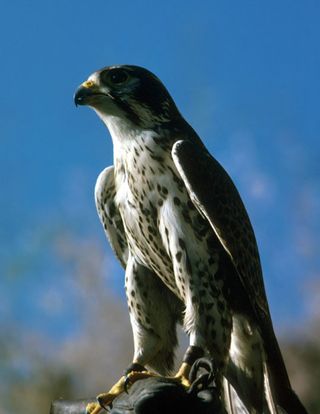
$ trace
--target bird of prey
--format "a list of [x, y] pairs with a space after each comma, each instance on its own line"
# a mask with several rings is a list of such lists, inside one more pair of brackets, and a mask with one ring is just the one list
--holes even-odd
[[95, 111], [109, 130], [114, 146], [114, 164], [101, 172], [96, 183], [95, 196], [98, 213], [111, 246], [125, 270], [125, 286], [133, 334], [134, 348], [133, 360], [126, 372], [109, 392], [98, 395], [96, 403], [89, 406], [87, 411], [96, 414], [124, 390], [126, 384], [151, 375], [150, 370], [161, 375], [168, 375], [172, 369], [176, 344], [176, 324], [181, 323], [189, 338], [189, 346], [175, 380], [187, 386], [190, 367], [197, 358], [206, 355], [213, 359], [215, 370], [215, 379], [221, 400], [229, 413], [303, 414], [307, 412], [292, 389], [274, 332], [265, 291], [256, 239], [246, 210], [238, 192], [230, 177], [216, 159], [211, 156], [197, 134], [181, 115], [167, 89], [155, 75], [142, 67], [127, 65], [106, 67], [92, 74], [77, 90], [74, 98], [77, 105], [87, 105]]

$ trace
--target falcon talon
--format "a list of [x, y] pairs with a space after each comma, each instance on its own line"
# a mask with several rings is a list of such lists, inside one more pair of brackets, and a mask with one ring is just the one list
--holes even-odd
[[132, 385], [129, 377], [127, 376], [124, 382], [124, 391], [127, 395], [128, 393], [128, 388]]
[[[87, 105], [94, 109], [111, 133], [114, 150], [114, 165], [100, 172], [95, 189], [95, 200], [99, 216], [113, 250], [125, 270], [125, 283], [134, 341], [134, 364], [150, 366], [154, 371], [169, 372], [173, 366], [177, 324], [182, 321], [185, 331], [189, 333], [190, 345], [177, 380], [189, 387], [187, 379], [192, 363], [206, 350], [212, 360], [217, 394], [237, 414], [239, 406], [244, 405], [247, 412], [269, 412], [274, 414], [278, 405], [282, 411], [305, 414], [306, 410], [293, 392], [273, 328], [264, 285], [258, 249], [253, 229], [244, 204], [231, 178], [215, 158], [211, 156], [194, 130], [182, 116], [166, 88], [156, 76], [144, 68], [130, 65], [104, 67], [93, 74], [79, 87], [74, 96], [75, 105]], [[124, 390], [125, 380], [121, 379], [110, 391], [112, 399]], [[134, 380], [145, 378], [141, 372]], [[236, 392], [231, 392], [230, 384]]]
[[97, 400], [100, 406], [101, 407], [106, 410], [107, 410], [107, 407], [104, 403], [103, 396], [97, 396]]

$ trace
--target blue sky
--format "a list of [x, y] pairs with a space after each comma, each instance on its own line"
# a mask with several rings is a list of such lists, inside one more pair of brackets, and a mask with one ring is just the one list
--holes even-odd
[[[111, 141], [105, 128], [91, 110], [74, 107], [72, 97], [75, 89], [90, 73], [106, 65], [127, 63], [145, 66], [157, 74], [165, 83], [185, 117], [192, 124], [215, 157], [226, 167], [240, 190], [253, 222], [259, 244], [271, 310], [277, 325], [293, 324], [297, 319], [303, 320], [308, 312], [308, 296], [306, 286], [319, 276], [320, 149], [319, 78], [320, 68], [319, 37], [320, 6], [317, 1], [294, 2], [287, 0], [263, 2], [248, 1], [168, 1], [154, 2], [143, 0], [115, 2], [105, 1], [20, 1], [12, 0], [3, 3], [0, 30], [0, 70], [2, 82], [0, 98], [0, 173], [1, 185], [0, 208], [1, 276], [0, 287], [4, 295], [0, 310], [5, 320], [17, 318], [56, 333], [71, 329], [63, 320], [47, 317], [38, 305], [37, 299], [45, 294], [47, 287], [53, 285], [65, 295], [65, 281], [61, 275], [69, 272], [54, 257], [51, 241], [53, 234], [66, 232], [74, 235], [81, 244], [86, 238], [97, 237], [106, 255], [110, 254], [97, 219], [93, 199], [93, 192], [96, 176], [107, 165], [112, 163]], [[118, 295], [123, 283], [121, 268], [114, 262], [113, 288]], [[73, 321], [75, 312], [71, 306], [65, 311]]]

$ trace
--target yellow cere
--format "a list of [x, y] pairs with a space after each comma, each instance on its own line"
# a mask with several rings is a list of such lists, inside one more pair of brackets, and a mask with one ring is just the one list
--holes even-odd
[[90, 88], [94, 86], [94, 82], [90, 80], [85, 81], [83, 84], [82, 82], [82, 86], [86, 88]]

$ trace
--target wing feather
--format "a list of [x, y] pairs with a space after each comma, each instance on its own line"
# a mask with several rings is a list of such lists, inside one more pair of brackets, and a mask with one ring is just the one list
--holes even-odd
[[172, 149], [172, 156], [177, 169], [188, 191], [190, 198], [202, 215], [206, 217], [222, 245], [229, 255], [238, 274], [242, 284], [254, 309], [260, 316], [269, 317], [269, 312], [262, 275], [260, 260], [256, 241], [253, 229], [245, 207], [237, 190], [230, 177], [216, 159], [211, 156], [204, 146], [192, 142], [188, 140], [176, 141]]
[[119, 260], [124, 268], [126, 267], [128, 256], [128, 248], [122, 219], [114, 201], [115, 197], [114, 170], [114, 166], [109, 166], [101, 172], [97, 180], [95, 188], [95, 200], [98, 213], [101, 222], [104, 228], [106, 235], [113, 250], [116, 256]]

